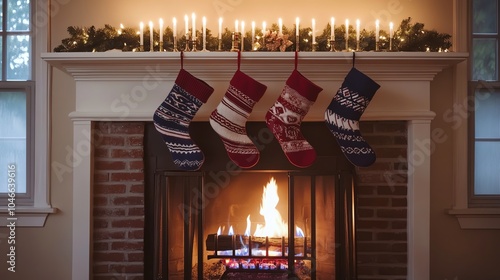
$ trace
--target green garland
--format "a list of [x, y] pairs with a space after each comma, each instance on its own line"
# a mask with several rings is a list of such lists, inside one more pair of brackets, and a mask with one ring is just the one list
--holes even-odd
[[[67, 30], [71, 37], [62, 40], [62, 44], [54, 48], [54, 52], [101, 52], [116, 49], [124, 51], [137, 51], [139, 47], [139, 37], [136, 30], [129, 28], [118, 29], [106, 24], [103, 28], [97, 29], [93, 26], [85, 28], [70, 26]], [[395, 30], [392, 42], [392, 51], [447, 51], [451, 46], [451, 35], [433, 30], [426, 30], [423, 23], [411, 24], [411, 17], [402, 21], [399, 27]], [[258, 37], [252, 47], [250, 31], [245, 34], [244, 41], [245, 51], [255, 50], [260, 51], [296, 51], [295, 27], [291, 29], [283, 26], [283, 35], [277, 35], [278, 24], [273, 24], [263, 38]], [[375, 39], [375, 32], [362, 29], [360, 33], [359, 51], [372, 51], [376, 50]], [[311, 27], [299, 28], [299, 46], [301, 51], [312, 51], [311, 36]], [[330, 51], [330, 33], [331, 27], [328, 23], [321, 35], [316, 37], [317, 51]], [[346, 46], [345, 39], [345, 24], [334, 29], [336, 39], [334, 43], [335, 50], [345, 50]], [[163, 30], [163, 47], [165, 51], [172, 51], [174, 47], [173, 32], [169, 26]], [[221, 51], [229, 51], [232, 47], [232, 32], [226, 28], [222, 34], [221, 45]], [[219, 42], [218, 38], [212, 34], [211, 30], [207, 29], [206, 41], [207, 41], [206, 49], [212, 51], [218, 50]], [[379, 51], [389, 51], [389, 33], [380, 29], [379, 40]], [[356, 49], [355, 29], [349, 24], [349, 49]], [[150, 31], [145, 26], [144, 35], [144, 51], [150, 51]], [[185, 35], [177, 39], [177, 50], [185, 50], [186, 40]], [[159, 33], [153, 29], [154, 51], [159, 51]], [[201, 50], [202, 36], [201, 32], [197, 32], [198, 49]], [[261, 34], [261, 29], [255, 29], [256, 34]]]

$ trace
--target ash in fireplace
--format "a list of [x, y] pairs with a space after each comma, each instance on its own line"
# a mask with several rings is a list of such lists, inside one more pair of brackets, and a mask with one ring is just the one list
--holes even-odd
[[[221, 279], [222, 276], [226, 270], [226, 268], [222, 261], [216, 261], [218, 262], [209, 263], [211, 264], [204, 262], [203, 265], [203, 270], [204, 274], [203, 276], [203, 280], [217, 280]], [[193, 280], [197, 280], [198, 278], [198, 271], [197, 266], [199, 265], [195, 265], [192, 270], [192, 278]]]
[[[255, 279], [272, 280], [289, 279], [287, 271], [270, 273], [262, 271], [263, 272], [249, 272], [235, 271], [227, 270], [225, 265], [223, 261], [218, 261], [211, 263], [203, 263], [203, 280], [238, 280]], [[297, 275], [297, 280], [311, 280], [311, 270], [309, 262], [301, 262], [301, 264], [295, 266], [295, 271]], [[192, 280], [198, 280], [197, 265], [195, 265], [192, 270]]]

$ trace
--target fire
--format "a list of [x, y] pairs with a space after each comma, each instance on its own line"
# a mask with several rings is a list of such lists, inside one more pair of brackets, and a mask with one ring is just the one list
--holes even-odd
[[[264, 217], [264, 224], [257, 224], [253, 236], [258, 237], [288, 237], [288, 223], [284, 221], [280, 213], [276, 208], [279, 202], [278, 187], [275, 179], [272, 177], [268, 183], [263, 188], [262, 198], [259, 214]], [[244, 235], [249, 237], [251, 233], [251, 222], [250, 215], [248, 215], [246, 220], [247, 226]], [[305, 236], [303, 231], [300, 227], [296, 226], [296, 236], [303, 237]], [[232, 225], [228, 231], [228, 235], [235, 235]], [[216, 235], [221, 235], [224, 230], [219, 227]]]
[[[262, 200], [259, 213], [264, 217], [265, 225], [258, 224], [253, 236], [262, 237], [277, 237], [288, 236], [288, 225], [282, 218], [281, 214], [276, 208], [278, 204], [279, 200], [278, 191], [278, 187], [276, 183], [276, 180], [272, 177], [263, 190]], [[246, 220], [249, 221], [249, 218]]]

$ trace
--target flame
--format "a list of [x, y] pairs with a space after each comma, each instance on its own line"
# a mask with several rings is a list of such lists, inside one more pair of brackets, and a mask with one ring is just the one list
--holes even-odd
[[305, 237], [305, 235], [303, 231], [300, 227], [296, 226], [296, 236], [299, 237]]
[[[272, 177], [263, 189], [262, 199], [260, 207], [260, 213], [264, 218], [264, 225], [258, 224], [256, 225], [256, 229], [253, 236], [260, 237], [288, 237], [288, 224], [282, 218], [281, 214], [276, 208], [279, 202], [278, 187], [275, 179]], [[251, 225], [250, 214], [247, 217], [247, 224], [244, 236], [251, 236]], [[296, 225], [295, 236], [300, 237], [305, 237], [303, 230]], [[231, 224], [227, 235], [235, 235], [234, 230]], [[219, 227], [216, 235], [220, 235], [224, 232], [224, 227]]]
[[251, 226], [250, 214], [249, 216], [248, 214], [247, 219], [247, 225], [244, 235], [246, 236], [250, 236]]
[[260, 213], [264, 218], [265, 224], [263, 225], [257, 224], [257, 227], [254, 236], [265, 237], [277, 237], [288, 236], [288, 227], [287, 223], [283, 220], [280, 213], [276, 208], [278, 204], [279, 200], [278, 191], [278, 187], [276, 183], [276, 180], [272, 177], [267, 185], [263, 189], [262, 201], [260, 208]]

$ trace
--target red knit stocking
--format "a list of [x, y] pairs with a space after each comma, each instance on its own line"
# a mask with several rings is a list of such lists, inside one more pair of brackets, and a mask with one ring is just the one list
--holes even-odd
[[289, 77], [281, 94], [275, 104], [270, 108], [265, 117], [267, 126], [272, 132], [280, 144], [283, 151], [290, 162], [297, 167], [307, 167], [311, 165], [316, 158], [316, 153], [312, 146], [304, 138], [300, 130], [300, 125], [303, 118], [307, 113], [310, 107], [316, 100], [319, 93], [323, 90], [302, 75], [296, 68]]

